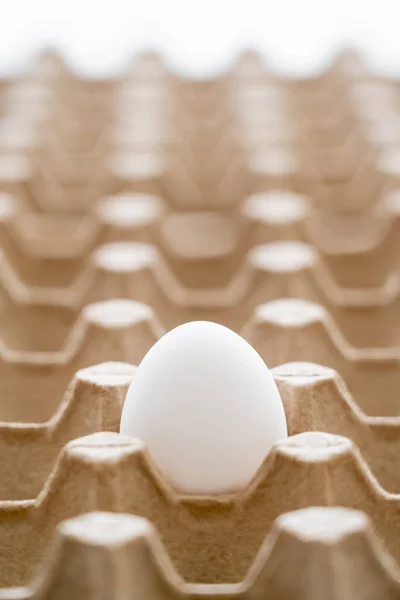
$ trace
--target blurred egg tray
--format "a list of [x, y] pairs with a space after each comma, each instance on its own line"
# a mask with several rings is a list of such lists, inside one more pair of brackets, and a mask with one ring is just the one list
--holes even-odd
[[[299, 79], [282, 77], [254, 52], [243, 53], [224, 73], [207, 81], [180, 76], [156, 53], [139, 54], [118, 76], [104, 80], [78, 77], [57, 53], [44, 52], [24, 73], [0, 82], [0, 600], [132, 599], [159, 600], [206, 598], [266, 600], [400, 600], [400, 83], [373, 72], [362, 56], [346, 50], [320, 75]], [[177, 324], [197, 319], [216, 321], [236, 330], [255, 347], [272, 371], [284, 403], [290, 437], [276, 444], [246, 490], [233, 496], [197, 497], [177, 494], [160, 473], [140, 441], [118, 434], [122, 404], [138, 363], [158, 338]]]

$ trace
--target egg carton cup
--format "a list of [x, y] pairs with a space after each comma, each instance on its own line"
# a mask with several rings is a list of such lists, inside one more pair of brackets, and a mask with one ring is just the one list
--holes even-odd
[[[70, 440], [99, 431], [118, 431], [122, 407], [128, 387], [136, 368], [126, 363], [108, 362], [85, 368], [77, 372], [68, 386], [55, 411], [49, 420], [41, 423], [35, 422], [0, 422], [0, 442], [3, 458], [0, 466], [1, 474], [1, 483], [0, 496], [2, 500], [23, 500], [37, 497], [54, 467], [59, 453]], [[40, 405], [37, 412], [40, 416]]]
[[39, 117], [27, 117], [32, 108], [29, 99], [25, 101], [18, 114], [11, 114], [0, 119], [0, 180], [3, 191], [8, 191], [32, 199], [39, 210], [79, 210], [79, 203], [77, 197], [73, 203], [71, 196], [88, 196], [90, 191], [104, 186], [103, 165], [108, 146], [107, 126], [109, 110], [105, 108], [98, 116], [99, 124], [92, 123], [88, 115], [99, 113], [94, 95], [90, 95], [92, 102], [86, 111], [90, 113], [79, 116], [63, 102], [53, 98], [52, 106], [46, 111], [40, 102], [41, 111], [45, 113]]
[[332, 316], [323, 306], [300, 298], [282, 298], [260, 305], [256, 308], [251, 318], [241, 331], [242, 336], [253, 345], [269, 367], [274, 367], [284, 363], [301, 361], [322, 364], [336, 370], [343, 377], [362, 411], [371, 416], [380, 417], [394, 417], [399, 415], [398, 388], [399, 384], [399, 364], [400, 356], [398, 348], [378, 348], [354, 347], [349, 343]]
[[374, 477], [383, 489], [397, 495], [400, 490], [400, 482], [398, 464], [399, 459], [398, 438], [398, 430], [400, 426], [399, 416], [383, 417], [366, 415], [350, 392], [345, 379], [335, 370], [319, 364], [303, 362], [292, 362], [275, 367], [272, 371], [274, 379], [279, 389], [284, 406], [290, 435], [294, 435], [307, 431], [318, 431], [348, 437], [355, 443]]
[[173, 490], [152, 461], [142, 443], [135, 439], [110, 432], [103, 432], [69, 442], [61, 454], [53, 472], [37, 498], [32, 500], [1, 502], [0, 507], [0, 534], [5, 551], [0, 554], [0, 574], [2, 587], [28, 585], [45, 561], [57, 526], [62, 521], [91, 511], [107, 511], [130, 514], [148, 519], [158, 531], [175, 568], [185, 581], [193, 583], [210, 583], [237, 584], [245, 578], [276, 518], [284, 513], [312, 506], [340, 506], [363, 511], [369, 516], [381, 541], [396, 562], [400, 559], [398, 523], [399, 496], [383, 489], [371, 473], [360, 452], [350, 439], [328, 433], [307, 432], [292, 436], [274, 445], [251, 482], [243, 492], [232, 495], [200, 497], [179, 494]]
[[23, 270], [23, 261], [31, 261], [28, 271], [33, 271], [33, 261], [42, 262], [48, 261], [46, 268], [50, 267], [49, 261], [63, 261], [63, 270], [68, 271], [68, 260], [77, 260], [77, 270], [84, 268], [85, 257], [97, 246], [106, 243], [122, 241], [156, 242], [153, 225], [161, 219], [164, 213], [164, 205], [161, 199], [155, 196], [135, 193], [100, 197], [93, 209], [87, 214], [40, 212], [30, 212], [25, 205], [6, 193], [0, 195], [0, 224], [1, 246], [11, 259], [15, 260], [16, 270]]
[[[392, 147], [382, 150], [366, 142], [365, 135], [354, 126], [344, 128], [351, 131], [339, 146], [327, 141], [324, 145], [314, 142], [309, 134], [303, 131], [299, 138], [273, 144], [263, 139], [263, 130], [262, 123], [256, 123], [253, 128], [257, 128], [258, 141], [248, 150], [250, 167], [254, 175], [254, 185], [257, 192], [279, 186], [309, 195], [317, 206], [326, 209], [340, 208], [341, 212], [367, 209], [377, 204], [382, 196], [398, 186], [399, 178], [396, 169], [396, 156]], [[264, 131], [268, 132], [268, 122]], [[243, 135], [245, 141], [249, 133]]]
[[240, 599], [295, 600], [313, 597], [323, 597], [327, 600], [339, 600], [345, 593], [355, 600], [378, 598], [385, 600], [395, 600], [400, 597], [400, 577], [392, 559], [382, 547], [368, 518], [359, 511], [342, 508], [314, 507], [284, 514], [276, 519], [270, 532], [264, 540], [250, 568], [242, 582], [233, 584], [195, 584], [186, 582], [176, 570], [156, 530], [146, 519], [125, 514], [94, 512], [62, 522], [57, 529], [52, 547], [53, 555], [40, 575], [30, 586], [22, 589], [2, 589], [0, 595], [1, 600], [71, 597], [84, 600], [88, 593], [95, 597], [104, 595], [111, 600], [119, 598], [122, 593], [132, 598], [139, 587], [143, 598], [157, 597], [161, 600], [184, 598]]
[[[276, 189], [252, 194], [240, 204], [237, 220], [244, 223], [250, 219], [254, 230], [251, 235], [254, 245], [285, 239], [304, 241], [315, 247], [323, 256], [333, 270], [338, 262], [338, 271], [351, 272], [350, 280], [354, 287], [354, 277], [358, 275], [359, 286], [372, 287], [380, 284], [390, 271], [396, 267], [398, 228], [399, 190], [394, 190], [383, 196], [378, 204], [369, 210], [358, 210], [343, 212], [338, 206], [330, 209], [322, 209], [315, 206], [310, 197], [284, 189]], [[357, 263], [357, 269], [351, 270], [351, 259]], [[366, 278], [367, 271], [371, 279]]]
[[11, 196], [4, 194], [0, 198], [1, 213], [0, 220], [0, 241], [2, 249], [3, 275], [3, 283], [9, 294], [17, 301], [28, 303], [41, 302], [55, 303], [59, 295], [59, 305], [75, 305], [74, 289], [85, 287], [85, 280], [91, 280], [91, 275], [88, 268], [91, 253], [98, 247], [108, 243], [129, 241], [155, 243], [157, 234], [154, 226], [164, 213], [163, 201], [154, 196], [138, 194], [124, 194], [100, 199], [93, 213], [88, 215], [26, 212]]
[[366, 260], [380, 263], [385, 272], [385, 261], [391, 262], [396, 254], [397, 249], [396, 245], [399, 197], [399, 190], [395, 189], [382, 195], [378, 203], [369, 210], [342, 212], [339, 207], [328, 210], [308, 210], [304, 216], [307, 240], [315, 246], [326, 255], [342, 256], [343, 260], [351, 256], [362, 262]]
[[[323, 110], [328, 114], [322, 116], [318, 114], [318, 110], [314, 104], [309, 115], [299, 106], [295, 94], [286, 91], [288, 108], [285, 118], [292, 122], [292, 131], [295, 135], [292, 141], [297, 138], [303, 148], [303, 152], [308, 152], [317, 166], [319, 177], [328, 183], [338, 181], [349, 180], [362, 161], [368, 160], [371, 164], [378, 153], [378, 148], [366, 138], [367, 134], [365, 126], [358, 117], [350, 103], [346, 104], [343, 100], [331, 107], [324, 106]], [[262, 139], [263, 123], [258, 123], [261, 130], [259, 139]], [[335, 101], [333, 95], [329, 102]]]
[[58, 407], [69, 382], [77, 371], [85, 367], [109, 360], [126, 361], [137, 364], [149, 349], [164, 332], [153, 312], [148, 306], [131, 300], [113, 300], [88, 305], [80, 312], [71, 327], [64, 325], [61, 314], [53, 315], [48, 307], [31, 315], [28, 323], [23, 321], [24, 313], [16, 314], [7, 337], [14, 342], [13, 346], [7, 345], [3, 338], [0, 347], [0, 395], [2, 400], [0, 404], [0, 421], [5, 422], [42, 423], [52, 418]]

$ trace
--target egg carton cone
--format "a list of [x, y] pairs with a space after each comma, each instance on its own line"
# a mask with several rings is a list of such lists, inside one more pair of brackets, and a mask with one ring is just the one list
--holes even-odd
[[[373, 267], [370, 271], [382, 271], [382, 276], [388, 275], [386, 269], [395, 268], [396, 264], [397, 246], [396, 247], [399, 193], [398, 188], [382, 196], [378, 205], [370, 210], [343, 213], [339, 210], [308, 210], [305, 214], [305, 238], [326, 255], [332, 255], [343, 261], [352, 256], [355, 262], [359, 262], [361, 268], [366, 261], [380, 266], [380, 269]], [[365, 287], [372, 287], [374, 283], [368, 282]]]
[[110, 432], [101, 432], [69, 442], [61, 454], [52, 474], [35, 500], [0, 502], [0, 526], [2, 545], [8, 551], [0, 554], [0, 574], [2, 587], [26, 586], [36, 576], [47, 560], [56, 529], [61, 521], [92, 511], [106, 511], [129, 514], [148, 519], [159, 533], [174, 567], [186, 582], [208, 584], [242, 584], [253, 564], [266, 536], [273, 530], [273, 522], [284, 513], [314, 506], [337, 506], [364, 511], [371, 520], [382, 544], [398, 565], [400, 556], [398, 524], [399, 496], [383, 489], [373, 475], [355, 444], [347, 438], [327, 433], [307, 432], [292, 436], [275, 444], [253, 479], [242, 493], [220, 496], [199, 496], [179, 494], [173, 490], [151, 459], [142, 443], [135, 439]]
[[[125, 514], [94, 512], [62, 522], [58, 527], [52, 545], [53, 555], [40, 575], [29, 587], [17, 591], [19, 599], [73, 597], [79, 600], [86, 598], [88, 593], [94, 597], [104, 595], [112, 600], [123, 597], [134, 597], [139, 587], [143, 598], [157, 597], [161, 600], [184, 598], [240, 599], [297, 600], [322, 597], [328, 600], [339, 600], [345, 593], [355, 600], [371, 600], [376, 597], [385, 600], [395, 600], [400, 597], [399, 573], [392, 559], [382, 547], [368, 518], [362, 512], [343, 508], [316, 507], [286, 513], [276, 519], [270, 532], [264, 540], [243, 582], [229, 585], [187, 583], [175, 568], [158, 533], [146, 519]], [[14, 590], [0, 590], [1, 600], [10, 600], [16, 598]]]

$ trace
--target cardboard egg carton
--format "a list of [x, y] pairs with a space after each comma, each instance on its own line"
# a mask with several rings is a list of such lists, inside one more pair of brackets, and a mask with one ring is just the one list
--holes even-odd
[[[53, 92], [53, 114], [69, 127], [64, 111], [85, 121], [89, 111], [99, 131], [101, 118], [94, 108], [98, 103], [105, 107], [112, 86], [116, 95], [124, 89], [125, 107], [121, 112], [122, 125], [130, 124], [129, 100], [139, 115], [131, 128], [136, 131], [141, 117], [149, 128], [155, 113], [162, 113], [166, 124], [179, 110], [182, 118], [175, 129], [180, 131], [175, 144], [166, 145], [172, 155], [183, 149], [186, 160], [195, 170], [207, 157], [205, 171], [213, 170], [218, 184], [217, 199], [207, 179], [185, 179], [193, 184], [190, 189], [204, 192], [195, 201], [211, 203], [213, 210], [177, 213], [168, 203], [172, 194], [163, 199], [132, 190], [97, 197], [95, 211], [76, 214], [31, 213], [23, 196], [5, 194], [1, 227], [2, 257], [1, 293], [5, 326], [2, 333], [6, 346], [25, 350], [27, 337], [29, 349], [43, 343], [35, 329], [42, 313], [54, 315], [49, 350], [57, 351], [85, 305], [118, 297], [138, 300], [150, 305], [167, 329], [187, 319], [204, 318], [219, 320], [241, 331], [251, 330], [258, 305], [288, 297], [302, 297], [326, 307], [344, 338], [339, 343], [339, 356], [363, 359], [365, 348], [368, 356], [395, 357], [399, 343], [396, 325], [398, 297], [397, 254], [398, 201], [395, 191], [384, 197], [379, 209], [343, 215], [340, 211], [315, 210], [312, 200], [292, 191], [277, 188], [251, 194], [252, 182], [246, 181], [247, 194], [233, 214], [215, 210], [214, 204], [221, 196], [224, 168], [221, 156], [229, 165], [229, 151], [238, 141], [237, 134], [221, 135], [221, 124], [238, 121], [241, 115], [254, 115], [258, 129], [268, 131], [270, 122], [264, 121], [268, 107], [273, 122], [286, 123], [295, 109], [315, 116], [315, 131], [332, 130], [338, 138], [338, 123], [358, 104], [394, 111], [395, 83], [376, 81], [355, 55], [344, 56], [323, 76], [311, 81], [289, 82], [272, 75], [255, 55], [244, 55], [224, 78], [196, 85], [174, 75], [156, 55], [144, 55], [118, 81], [89, 83], [70, 73], [56, 55], [46, 55], [26, 79], [22, 115], [34, 96], [31, 82]], [[62, 165], [71, 147], [58, 130], [52, 139], [58, 139]], [[144, 148], [131, 139], [126, 143], [136, 158]], [[185, 168], [179, 172], [177, 182], [187, 198], [188, 187], [184, 184]], [[162, 139], [145, 142], [146, 150], [162, 147]], [[53, 196], [58, 196], [47, 178], [42, 187]], [[341, 153], [341, 142], [330, 140], [330, 147]], [[266, 144], [259, 140], [256, 145], [264, 152]], [[267, 175], [275, 186], [281, 179]], [[344, 102], [335, 101], [347, 89]], [[51, 154], [57, 154], [55, 146], [50, 145]], [[20, 333], [18, 324], [23, 324], [24, 334]], [[80, 124], [74, 133], [81, 134]], [[372, 349], [384, 348], [380, 354]]]
[[[173, 598], [265, 598], [269, 600], [285, 600], [318, 596], [331, 600], [339, 600], [345, 593], [354, 599], [377, 598], [384, 600], [396, 600], [399, 596], [399, 577], [391, 559], [382, 549], [368, 519], [360, 512], [342, 508], [324, 508], [320, 507], [295, 511], [277, 518], [270, 534], [266, 537], [245, 580], [237, 584], [191, 584], [184, 581], [172, 564], [162, 542], [151, 524], [143, 518], [100, 512], [92, 513], [63, 522], [58, 528], [50, 567], [31, 587], [18, 590], [18, 598], [58, 598], [61, 588], [66, 596], [84, 600], [89, 592], [94, 597], [105, 595], [110, 598], [118, 598], [122, 590], [133, 598], [138, 587], [145, 597], [156, 597], [162, 600]], [[16, 597], [14, 591], [1, 590], [0, 595], [1, 600], [10, 600]]]
[[[184, 81], [168, 70], [156, 56], [142, 56], [134, 69], [128, 69], [119, 81], [107, 82], [111, 91], [99, 96], [112, 114], [114, 99], [116, 110], [114, 128], [105, 115], [96, 116], [101, 141], [94, 141], [89, 152], [97, 171], [84, 177], [76, 192], [65, 183], [62, 171], [69, 170], [72, 177], [85, 169], [83, 155], [68, 153], [68, 143], [59, 132], [53, 133], [44, 150], [47, 157], [36, 161], [38, 171], [28, 187], [36, 205], [57, 210], [80, 209], [77, 204], [89, 206], [100, 192], [145, 191], [166, 197], [176, 207], [231, 206], [253, 187], [257, 190], [271, 187], [284, 186], [296, 189], [303, 186], [296, 182], [292, 164], [308, 154], [304, 141], [282, 143], [275, 140], [252, 140], [250, 153], [243, 138], [253, 129], [248, 121], [240, 128], [240, 115], [252, 116], [255, 131], [269, 133], [272, 126], [285, 127], [290, 121], [299, 121], [297, 129], [304, 130], [302, 113], [297, 110], [291, 120], [293, 97], [311, 96], [321, 103], [332, 96], [335, 89], [343, 92], [343, 87], [359, 84], [359, 77], [349, 77], [345, 67], [355, 61], [343, 56], [329, 73], [328, 81], [314, 81], [308, 94], [299, 86], [275, 77], [253, 56], [244, 56], [224, 78], [204, 84]], [[56, 107], [64, 106], [74, 96], [81, 100], [68, 108], [70, 113], [79, 116], [83, 97], [89, 105], [92, 118], [99, 101], [89, 84], [69, 74], [58, 64], [60, 75], [54, 84], [54, 73], [47, 85], [58, 92]], [[361, 169], [351, 166], [349, 175], [338, 179], [350, 185], [349, 199], [340, 193], [342, 208], [349, 207], [357, 195], [365, 196], [358, 184], [365, 184], [373, 169], [370, 164]], [[344, 144], [331, 142], [335, 157], [324, 161], [330, 166], [339, 158], [347, 167], [350, 163]], [[76, 129], [85, 136], [85, 127], [90, 121], [83, 112], [82, 122]], [[330, 177], [318, 177], [318, 187], [323, 194]], [[380, 194], [369, 182], [367, 187], [375, 202]], [[305, 186], [307, 191], [318, 203], [319, 193], [316, 189]], [[232, 112], [229, 107], [238, 94], [238, 107]], [[67, 127], [70, 120], [62, 113], [60, 123]], [[314, 122], [326, 121], [312, 110]], [[122, 128], [123, 140], [111, 132], [116, 128], [117, 133]], [[125, 102], [118, 102], [119, 93], [125, 91]], [[309, 160], [312, 171], [316, 163], [315, 157]], [[295, 160], [292, 145], [300, 150]], [[316, 144], [317, 157], [321, 157], [321, 148]], [[339, 129], [335, 121], [331, 128], [335, 133]], [[367, 154], [363, 143], [361, 158]], [[168, 130], [167, 143], [162, 132]], [[108, 170], [103, 160], [111, 166]], [[12, 170], [8, 163], [7, 172]]]
[[371, 520], [382, 545], [397, 565], [400, 557], [398, 524], [399, 496], [384, 489], [373, 476], [360, 451], [349, 438], [322, 432], [303, 432], [275, 444], [247, 488], [235, 495], [201, 497], [180, 495], [172, 489], [139, 441], [116, 433], [104, 432], [70, 441], [66, 446], [41, 492], [34, 500], [5, 501], [0, 504], [0, 527], [2, 540], [7, 552], [0, 555], [1, 584], [6, 587], [27, 586], [49, 560], [52, 541], [60, 521], [93, 511], [105, 511], [135, 515], [148, 519], [159, 533], [172, 564], [183, 580], [189, 583], [216, 584], [242, 584], [251, 570], [266, 536], [271, 532], [275, 520], [285, 513], [313, 506], [324, 507], [339, 506], [363, 511]]
[[[348, 125], [349, 116], [333, 118], [330, 112], [345, 111], [345, 102], [331, 101], [346, 88], [349, 96], [354, 85], [360, 85], [359, 78], [347, 75], [345, 57], [334, 66], [325, 80], [312, 82], [311, 92], [307, 93], [307, 83], [288, 82], [275, 76], [254, 56], [245, 56], [220, 80], [205, 82], [187, 82], [167, 69], [158, 57], [145, 55], [119, 79], [106, 82], [86, 82], [58, 66], [59, 76], [52, 75], [47, 85], [53, 94], [51, 116], [50, 138], [45, 136], [44, 146], [38, 156], [31, 156], [38, 170], [30, 187], [38, 203], [49, 207], [53, 201], [53, 210], [77, 209], [74, 192], [65, 181], [80, 175], [81, 183], [79, 190], [80, 203], [88, 204], [100, 187], [105, 190], [135, 187], [138, 191], [163, 192], [175, 206], [231, 205], [246, 182], [257, 187], [284, 185], [295, 188], [304, 187], [316, 194], [316, 201], [328, 191], [324, 184], [332, 181], [350, 185], [349, 198], [342, 202], [344, 208], [354, 202], [355, 195], [361, 196], [361, 205], [366, 204], [365, 192], [373, 193], [375, 202], [377, 194], [369, 182], [364, 191], [355, 189], [373, 175], [376, 161], [360, 164], [368, 154], [364, 144], [354, 147], [345, 140], [331, 140], [330, 130], [337, 136], [339, 119], [343, 131], [357, 129]], [[321, 134], [328, 154], [325, 160], [320, 145], [311, 139], [302, 97], [312, 98], [312, 117], [315, 127], [329, 132]], [[351, 171], [344, 176], [324, 175], [317, 163], [320, 159], [330, 168], [338, 161]], [[87, 156], [69, 150], [78, 143], [76, 137], [86, 140]], [[308, 172], [318, 179], [318, 187], [307, 188]], [[100, 179], [93, 173], [85, 172], [86, 161], [90, 161]], [[67, 131], [68, 135], [55, 127], [54, 119]], [[315, 111], [315, 100], [327, 109]], [[296, 135], [287, 135], [286, 126], [296, 131]], [[110, 166], [105, 178], [100, 175], [106, 170], [107, 159]], [[267, 139], [261, 135], [271, 135], [271, 129], [275, 129], [275, 135]], [[94, 127], [95, 132], [92, 137], [88, 130]], [[327, 119], [334, 121], [328, 128]], [[364, 94], [367, 105], [370, 96]], [[307, 165], [301, 165], [305, 156]], [[46, 81], [40, 84], [46, 89]], [[368, 79], [368, 70], [363, 77]]]
[[[95, 510], [124, 513], [124, 527], [128, 527], [127, 513], [149, 519], [159, 533], [167, 552], [167, 561], [179, 575], [179, 586], [192, 582], [206, 584], [232, 584], [244, 589], [266, 559], [265, 549], [270, 543], [263, 540], [268, 533], [274, 539], [274, 521], [283, 522], [289, 518], [281, 514], [309, 506], [342, 506], [363, 511], [370, 517], [380, 541], [373, 554], [385, 564], [387, 550], [398, 563], [400, 555], [396, 525], [399, 499], [398, 450], [396, 444], [398, 419], [366, 417], [353, 400], [340, 376], [331, 369], [308, 363], [285, 364], [273, 370], [285, 407], [290, 437], [276, 444], [247, 488], [241, 493], [219, 497], [182, 496], [173, 490], [153, 462], [140, 441], [115, 433], [124, 396], [135, 370], [127, 364], [107, 363], [78, 372], [54, 418], [42, 425], [3, 425], [0, 433], [4, 470], [1, 477], [4, 494], [19, 486], [19, 495], [27, 499], [0, 501], [0, 533], [5, 553], [0, 553], [1, 586], [25, 586], [44, 569], [52, 580], [59, 573], [51, 545], [57, 524], [64, 519]], [[292, 518], [305, 534], [313, 531], [311, 516], [318, 508]], [[67, 579], [56, 580], [59, 594], [69, 582], [77, 584], [80, 576], [74, 569]], [[109, 430], [70, 441], [56, 458], [63, 443], [76, 435], [92, 432], [97, 428]], [[91, 531], [86, 517], [77, 520], [82, 524], [82, 535]], [[28, 494], [39, 487], [45, 477], [46, 481], [37, 496], [28, 500]], [[114, 546], [119, 538], [109, 529], [110, 543]], [[303, 585], [317, 585], [310, 573]], [[330, 514], [336, 533], [339, 522]], [[107, 518], [118, 528], [118, 522], [111, 515]], [[17, 592], [4, 590], [5, 598]], [[294, 545], [291, 539], [287, 551]]]
[[[21, 79], [0, 84], [0, 246], [0, 448], [0, 588], [0, 598], [125, 597], [137, 594], [160, 597], [213, 596], [298, 600], [308, 598], [398, 599], [400, 577], [398, 443], [399, 413], [398, 248], [397, 83], [374, 75], [357, 55], [343, 54], [323, 75], [305, 81], [287, 80], [270, 71], [255, 53], [243, 54], [228, 72], [211, 81], [194, 82], [177, 75], [155, 54], [142, 55], [113, 80], [89, 81], [74, 74], [56, 54], [47, 53]], [[117, 434], [123, 399], [137, 363], [167, 328], [192, 319], [213, 319], [242, 332], [272, 368], [283, 400], [291, 436], [274, 447], [246, 490], [233, 496], [201, 497], [177, 495], [140, 442]]]

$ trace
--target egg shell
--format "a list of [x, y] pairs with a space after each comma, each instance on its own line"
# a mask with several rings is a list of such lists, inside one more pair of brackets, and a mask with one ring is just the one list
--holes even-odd
[[280, 395], [270, 372], [262, 359], [252, 346], [234, 332], [219, 324], [199, 321], [183, 324], [163, 336], [150, 350], [141, 363], [130, 386], [123, 409], [120, 429], [121, 433], [141, 439], [145, 444], [150, 455], [164, 476], [177, 491], [188, 494], [212, 495], [237, 492], [245, 487], [253, 477], [274, 443], [287, 436], [286, 419]]

